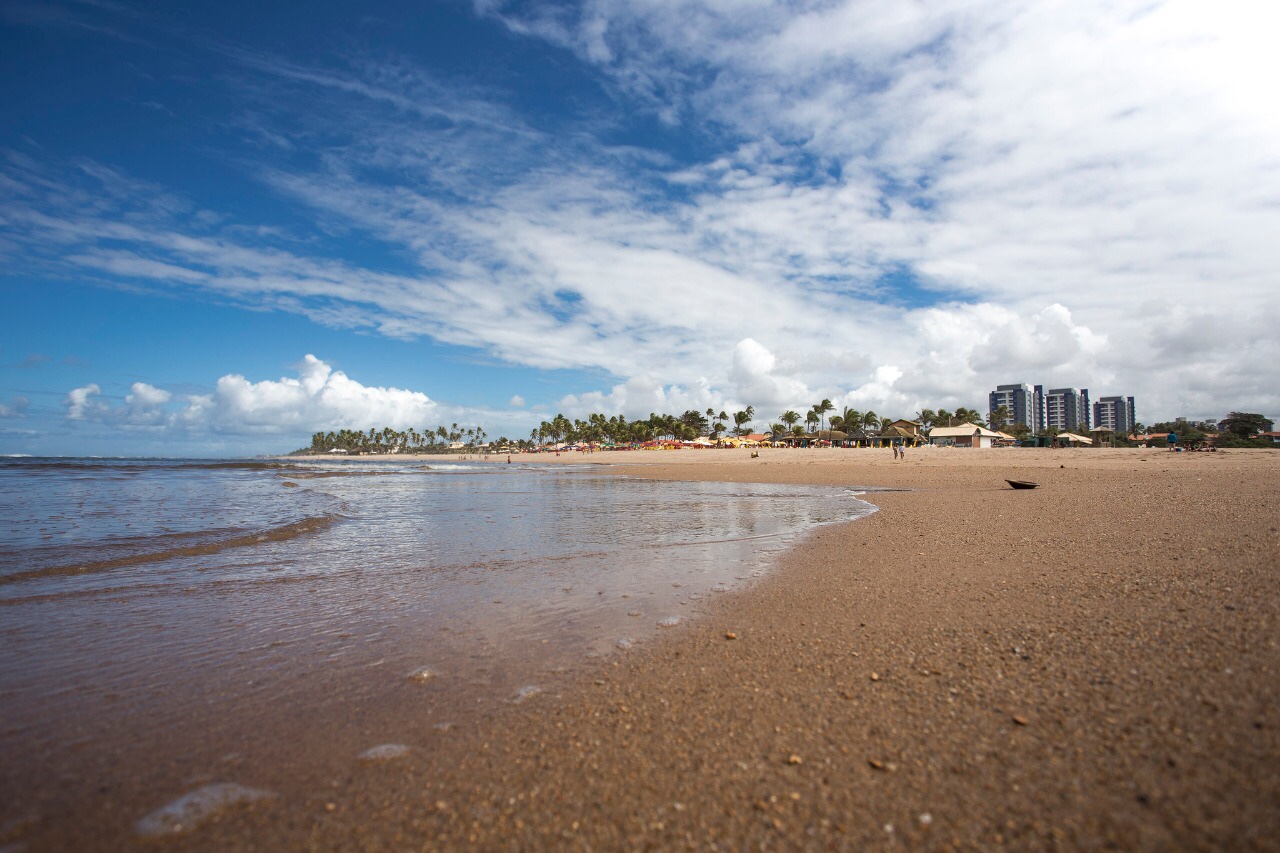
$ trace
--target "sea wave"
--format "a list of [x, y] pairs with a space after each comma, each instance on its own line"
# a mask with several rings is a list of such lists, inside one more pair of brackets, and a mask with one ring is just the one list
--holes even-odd
[[298, 469], [297, 465], [282, 462], [250, 460], [228, 460], [224, 461], [143, 459], [108, 459], [70, 458], [65, 460], [47, 457], [17, 456], [5, 456], [5, 467], [27, 472], [86, 473], [110, 472], [115, 473], [139, 473], [182, 470], [229, 470], [268, 471]]
[[323, 532], [341, 518], [337, 513], [306, 518], [274, 527], [245, 532], [238, 532], [234, 535], [188, 543], [183, 541], [197, 536], [208, 536], [209, 530], [199, 534], [178, 534], [153, 538], [152, 543], [165, 546], [98, 560], [78, 560], [0, 576], [0, 585], [4, 585], [45, 578], [94, 574], [131, 566], [187, 557], [209, 555], [235, 548], [283, 542]]
[[309, 470], [299, 467], [279, 472], [279, 476], [291, 479], [319, 479], [376, 476], [386, 476], [404, 473], [405, 472], [395, 470], [331, 470], [327, 469]]

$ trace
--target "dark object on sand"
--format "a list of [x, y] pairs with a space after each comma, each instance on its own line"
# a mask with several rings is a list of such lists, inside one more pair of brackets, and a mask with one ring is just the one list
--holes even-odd
[[1033, 489], [1038, 487], [1038, 483], [1029, 481], [1013, 480], [1006, 480], [1013, 489]]

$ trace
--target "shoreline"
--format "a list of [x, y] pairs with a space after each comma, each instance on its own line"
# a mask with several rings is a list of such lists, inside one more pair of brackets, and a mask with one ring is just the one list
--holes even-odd
[[[422, 720], [410, 756], [337, 774], [331, 788], [229, 811], [171, 840], [176, 849], [453, 847], [512, 848], [779, 847], [1073, 847], [1274, 849], [1280, 833], [1280, 682], [1277, 478], [1280, 454], [1266, 449], [1189, 455], [1150, 450], [918, 450], [902, 463], [869, 450], [764, 451], [633, 451], [548, 457], [549, 462], [604, 462], [609, 473], [657, 478], [895, 488], [862, 496], [880, 509], [863, 519], [816, 528], [748, 589], [716, 597], [705, 615], [590, 671], [579, 681], [444, 736]], [[1014, 492], [1004, 479], [1039, 479], [1040, 490]]]

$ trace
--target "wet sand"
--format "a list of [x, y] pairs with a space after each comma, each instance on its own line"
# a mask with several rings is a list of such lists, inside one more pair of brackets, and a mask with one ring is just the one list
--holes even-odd
[[[747, 849], [983, 848], [1278, 849], [1280, 833], [1280, 451], [1223, 451], [1212, 455], [1131, 450], [918, 450], [896, 463], [887, 451], [787, 450], [640, 452], [530, 457], [546, 464], [594, 462], [631, 475], [684, 479], [877, 486], [911, 489], [868, 496], [881, 510], [865, 520], [817, 529], [753, 589], [718, 597], [708, 615], [588, 670], [583, 677], [449, 732], [407, 719], [398, 734], [408, 752], [340, 763], [325, 788], [293, 792], [269, 779], [207, 778], [280, 793], [247, 801], [163, 838], [175, 849]], [[10, 826], [0, 840], [118, 848], [124, 839], [67, 826], [34, 833]], [[1036, 491], [1011, 491], [1005, 478], [1038, 480]], [[135, 820], [164, 803], [139, 803]]]

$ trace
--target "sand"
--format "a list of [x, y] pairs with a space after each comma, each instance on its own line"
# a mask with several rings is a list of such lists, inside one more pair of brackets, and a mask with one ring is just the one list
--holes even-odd
[[[814, 849], [961, 848], [1280, 849], [1280, 450], [1189, 454], [1148, 450], [921, 449], [896, 463], [888, 451], [796, 450], [646, 452], [539, 458], [542, 464], [602, 462], [621, 474], [671, 478], [877, 486], [910, 489], [868, 496], [881, 510], [867, 519], [813, 531], [771, 574], [748, 590], [720, 597], [711, 612], [597, 666], [572, 683], [513, 705], [477, 725], [423, 732], [396, 761], [355, 762], [326, 789], [244, 805], [165, 841], [176, 849]], [[1038, 480], [1036, 491], [1011, 491], [1005, 478]]]

